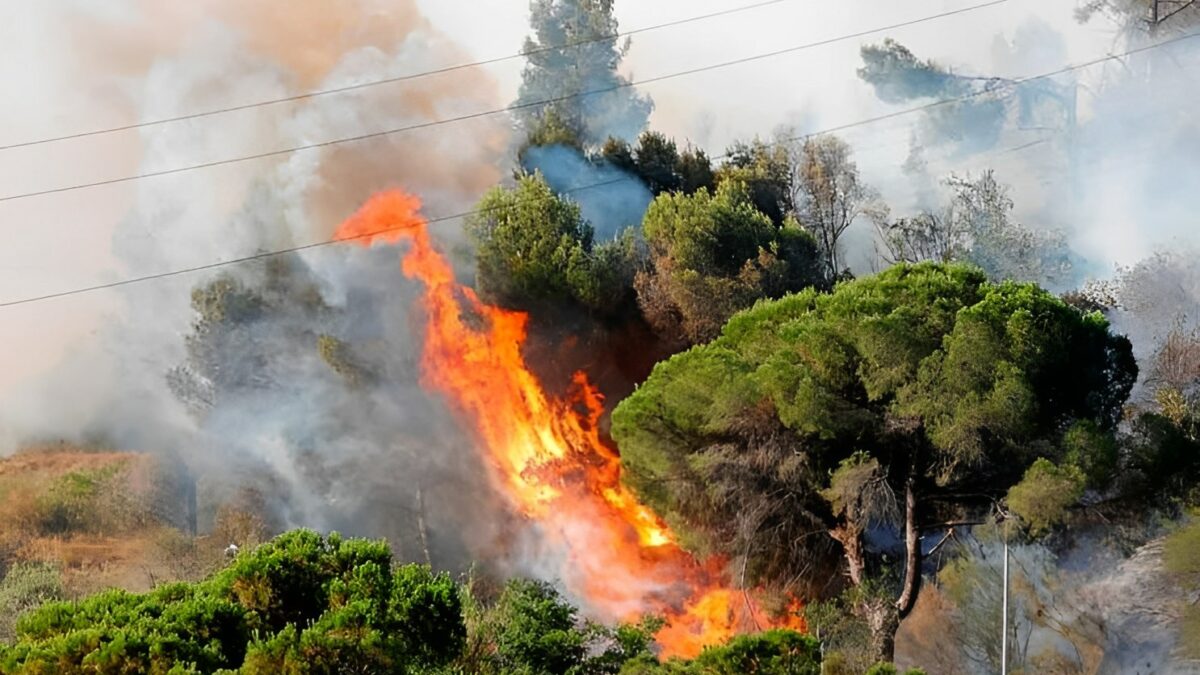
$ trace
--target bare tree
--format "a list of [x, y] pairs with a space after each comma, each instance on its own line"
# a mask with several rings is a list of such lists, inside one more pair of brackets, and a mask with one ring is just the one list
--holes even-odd
[[971, 262], [981, 267], [992, 279], [1030, 281], [1051, 285], [1061, 285], [1070, 279], [1073, 267], [1065, 238], [1061, 233], [1032, 230], [1012, 218], [1013, 203], [1006, 186], [998, 182], [990, 169], [975, 178], [951, 174], [942, 181], [949, 194], [945, 206], [938, 211], [924, 211], [912, 217], [892, 220], [885, 207], [866, 206], [864, 211], [875, 223], [880, 257], [888, 264], [960, 260]]
[[886, 210], [871, 214], [876, 226], [878, 238], [884, 249], [880, 254], [887, 264], [912, 263], [930, 260], [940, 262], [947, 262], [962, 258], [969, 248], [969, 233], [960, 222], [953, 218], [953, 210], [946, 209], [939, 213], [924, 211], [912, 217], [890, 220]]
[[874, 199], [874, 193], [861, 182], [856, 164], [852, 161], [850, 146], [836, 136], [826, 135], [807, 139], [800, 147], [799, 157], [794, 168], [800, 201], [796, 205], [800, 221], [816, 238], [823, 258], [826, 280], [831, 283], [843, 275], [845, 267], [839, 251], [839, 240], [847, 229]]
[[1200, 380], [1200, 329], [1186, 329], [1186, 318], [1179, 316], [1171, 331], [1162, 340], [1153, 357], [1146, 378], [1146, 384], [1155, 392], [1165, 388], [1172, 389], [1189, 396], [1194, 395], [1197, 385]]
[[1088, 0], [1076, 8], [1076, 18], [1083, 23], [1098, 15], [1106, 16], [1128, 33], [1143, 32], [1156, 33], [1165, 27], [1176, 32], [1185, 31], [1200, 21], [1200, 3], [1195, 0]]

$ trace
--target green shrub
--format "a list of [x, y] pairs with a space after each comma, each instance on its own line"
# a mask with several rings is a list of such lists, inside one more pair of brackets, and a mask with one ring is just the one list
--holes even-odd
[[18, 563], [10, 567], [0, 582], [0, 642], [7, 642], [15, 637], [15, 622], [22, 614], [38, 607], [47, 602], [62, 599], [63, 589], [59, 571], [51, 565], [43, 563]]
[[1073, 465], [1058, 466], [1046, 459], [1040, 457], [1027, 470], [1022, 480], [1009, 490], [1007, 500], [1009, 508], [1028, 525], [1032, 534], [1037, 535], [1044, 534], [1065, 520], [1068, 508], [1078, 502], [1084, 491], [1085, 477], [1082, 471]]
[[303, 672], [402, 672], [410, 666], [440, 667], [460, 653], [465, 630], [457, 588], [450, 578], [413, 565], [392, 570], [392, 554], [383, 542], [326, 537], [304, 530], [291, 532], [240, 556], [216, 576], [197, 584], [170, 584], [141, 595], [113, 590], [75, 602], [51, 602], [22, 617], [17, 625], [15, 645], [0, 654], [0, 673], [92, 672], [204, 672], [240, 668], [252, 673]]

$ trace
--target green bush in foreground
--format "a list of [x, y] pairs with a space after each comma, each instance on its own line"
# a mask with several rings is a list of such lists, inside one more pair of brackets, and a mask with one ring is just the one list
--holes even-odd
[[248, 673], [404, 672], [447, 664], [461, 652], [465, 637], [460, 595], [452, 578], [415, 565], [393, 569], [391, 552], [385, 543], [321, 535], [303, 530], [288, 533], [236, 560], [216, 576], [196, 584], [170, 584], [140, 595], [114, 589], [77, 602], [53, 602], [19, 619], [16, 644], [0, 649], [0, 673], [201, 673], [233, 668]]
[[228, 567], [202, 582], [168, 584], [143, 595], [113, 589], [76, 602], [49, 602], [18, 619], [14, 644], [0, 643], [0, 674], [147, 673], [181, 675], [192, 673], [301, 674], [352, 673], [426, 675], [816, 675], [821, 672], [820, 646], [816, 639], [783, 629], [736, 637], [724, 645], [709, 648], [694, 659], [659, 662], [652, 651], [653, 635], [663, 623], [656, 619], [610, 627], [587, 620], [549, 584], [516, 578], [488, 596], [420, 565], [395, 566], [386, 543], [297, 530], [237, 557]]

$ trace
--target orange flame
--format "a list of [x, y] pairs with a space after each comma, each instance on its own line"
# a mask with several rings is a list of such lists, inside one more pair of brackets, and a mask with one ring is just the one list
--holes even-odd
[[337, 239], [410, 244], [402, 259], [402, 272], [424, 286], [422, 303], [428, 319], [422, 362], [423, 385], [444, 395], [452, 409], [474, 433], [492, 468], [497, 482], [519, 512], [539, 527], [539, 533], [564, 555], [559, 574], [567, 588], [608, 619], [632, 620], [649, 613], [664, 616], [669, 623], [655, 636], [665, 656], [694, 656], [703, 648], [744, 631], [772, 627], [804, 628], [795, 605], [784, 620], [771, 622], [750, 595], [721, 584], [720, 560], [699, 563], [679, 546], [669, 527], [620, 483], [620, 457], [600, 439], [598, 424], [604, 400], [582, 372], [575, 375], [570, 396], [563, 400], [549, 398], [526, 365], [521, 350], [526, 337], [527, 315], [482, 303], [471, 288], [457, 284], [450, 263], [434, 249], [417, 196], [391, 191], [374, 196], [336, 231]]

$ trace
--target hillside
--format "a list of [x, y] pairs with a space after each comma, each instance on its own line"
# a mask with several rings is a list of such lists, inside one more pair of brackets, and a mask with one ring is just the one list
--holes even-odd
[[189, 480], [182, 466], [146, 454], [66, 445], [33, 446], [0, 460], [0, 579], [0, 637], [6, 634], [15, 613], [41, 599], [75, 599], [110, 587], [142, 592], [168, 581], [198, 578], [223, 563], [222, 549], [229, 543], [213, 537], [192, 537], [195, 507]]

